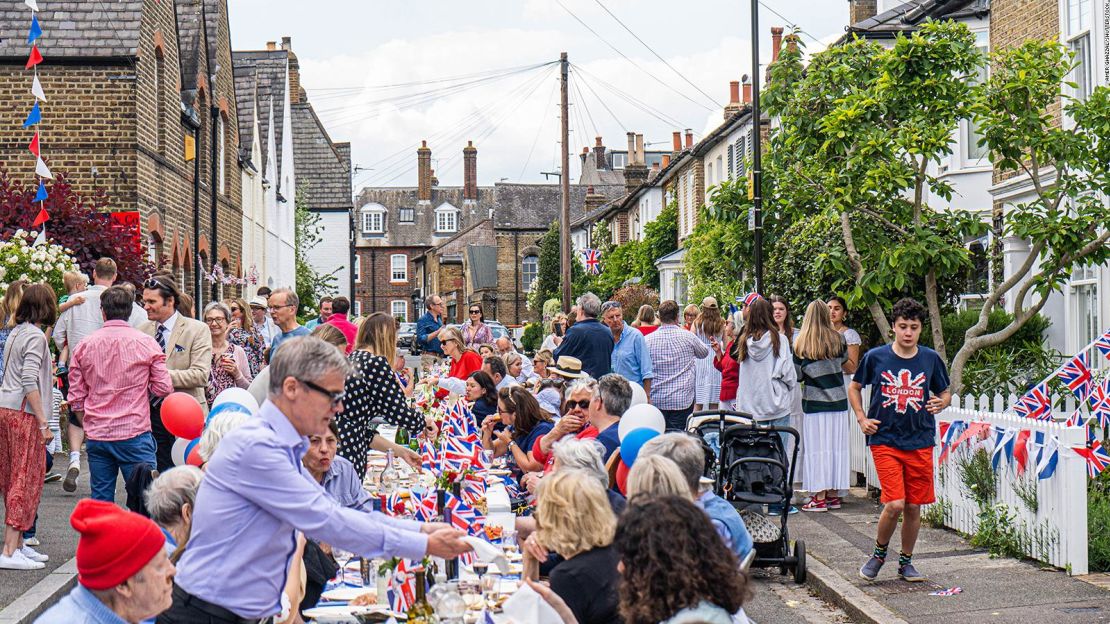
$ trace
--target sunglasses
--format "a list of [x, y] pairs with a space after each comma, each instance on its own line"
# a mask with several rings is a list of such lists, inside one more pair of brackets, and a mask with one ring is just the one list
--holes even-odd
[[592, 402], [592, 398], [587, 400], [582, 400], [576, 401], [570, 400], [565, 403], [565, 408], [568, 412], [576, 406], [584, 410], [589, 408], [589, 407]]
[[344, 400], [346, 394], [344, 390], [333, 392], [310, 381], [297, 379], [298, 381], [313, 390], [329, 397], [331, 402], [331, 406], [334, 407]]
[[481, 314], [481, 311], [479, 310], [470, 310], [469, 313], [472, 314]]

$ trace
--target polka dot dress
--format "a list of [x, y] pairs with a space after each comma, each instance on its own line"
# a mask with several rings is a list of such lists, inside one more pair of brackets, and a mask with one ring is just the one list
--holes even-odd
[[374, 418], [382, 418], [388, 423], [405, 428], [414, 436], [422, 432], [425, 424], [423, 416], [411, 407], [386, 358], [363, 351], [356, 351], [348, 357], [355, 370], [354, 374], [347, 378], [345, 385], [344, 411], [339, 414], [336, 419], [340, 437], [338, 454], [352, 462], [361, 480], [365, 475], [367, 454], [376, 432], [370, 422]]

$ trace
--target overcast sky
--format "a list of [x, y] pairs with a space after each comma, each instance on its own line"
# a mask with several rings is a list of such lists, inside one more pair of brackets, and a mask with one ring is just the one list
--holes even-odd
[[[427, 138], [441, 185], [462, 185], [461, 151], [469, 139], [477, 145], [479, 184], [490, 184], [499, 180], [542, 182], [541, 172], [558, 168], [558, 64], [528, 69], [568, 53], [571, 64], [571, 153], [578, 153], [600, 134], [609, 148], [625, 148], [627, 130], [643, 133], [650, 149], [669, 149], [671, 131], [692, 128], [698, 137], [720, 123], [730, 81], [751, 72], [749, 3], [741, 0], [703, 0], [681, 3], [670, 0], [439, 0], [420, 2], [397, 0], [229, 0], [234, 49], [261, 49], [287, 35], [300, 62], [302, 83], [334, 141], [352, 142], [352, 160], [361, 170], [355, 174], [355, 192], [367, 185], [412, 186], [416, 181], [416, 147]], [[764, 2], [760, 14], [761, 61], [770, 59], [770, 26], [794, 24], [804, 30], [803, 40], [811, 51], [843, 34], [849, 6], [844, 0], [776, 0]], [[667, 62], [660, 60], [604, 10], [610, 11]], [[578, 177], [577, 158], [572, 158], [572, 180]]]

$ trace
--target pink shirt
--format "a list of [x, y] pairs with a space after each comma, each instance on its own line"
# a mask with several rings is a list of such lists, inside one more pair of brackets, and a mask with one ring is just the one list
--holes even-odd
[[73, 348], [69, 365], [70, 390], [68, 400], [73, 411], [84, 412], [83, 425], [89, 439], [97, 441], [112, 441], [127, 440], [150, 431], [150, 408], [148, 392], [160, 397], [173, 393], [173, 387], [166, 365], [166, 356], [153, 337], [131, 327], [124, 321], [107, 321], [102, 328], [95, 331]]
[[355, 324], [349, 321], [346, 314], [336, 314], [331, 315], [326, 323], [339, 328], [347, 339], [347, 346], [346, 353], [350, 354], [353, 348], [357, 334], [358, 328]]

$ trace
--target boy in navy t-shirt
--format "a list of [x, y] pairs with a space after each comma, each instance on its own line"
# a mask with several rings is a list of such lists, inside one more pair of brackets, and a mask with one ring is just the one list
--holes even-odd
[[[866, 580], [874, 580], [885, 561], [889, 542], [901, 516], [903, 521], [898, 573], [902, 579], [913, 582], [926, 580], [912, 565], [912, 554], [920, 527], [920, 506], [935, 502], [934, 487], [933, 447], [935, 443], [935, 415], [950, 405], [949, 379], [944, 363], [934, 350], [917, 345], [926, 316], [925, 309], [916, 301], [905, 297], [892, 308], [894, 343], [870, 350], [864, 356], [849, 387], [850, 405], [862, 430], [866, 434], [882, 490], [881, 501], [884, 505], [879, 521], [874, 552], [858, 573]], [[872, 386], [870, 407], [865, 415], [862, 405], [863, 386]]]

